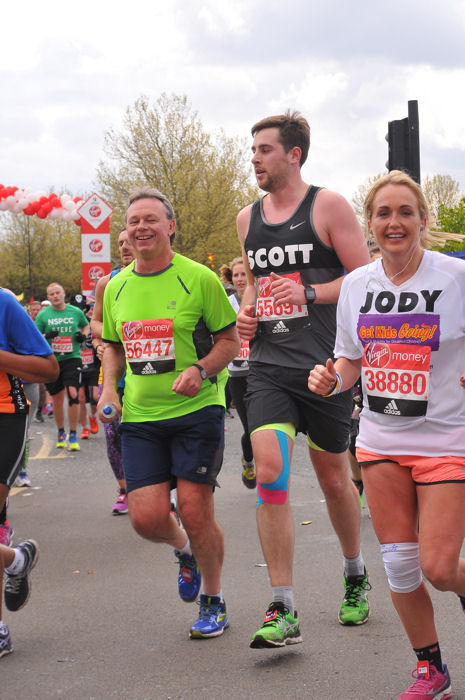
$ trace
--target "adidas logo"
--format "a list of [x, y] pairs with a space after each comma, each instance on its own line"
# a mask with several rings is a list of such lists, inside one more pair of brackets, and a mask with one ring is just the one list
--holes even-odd
[[283, 322], [284, 321], [278, 321], [278, 323], [273, 327], [272, 332], [273, 333], [285, 333], [289, 332], [289, 330]]
[[155, 370], [150, 362], [148, 362], [144, 367], [141, 372], [141, 374], [156, 374], [156, 370]]
[[394, 400], [391, 400], [387, 405], [384, 410], [384, 414], [395, 415], [401, 415], [401, 413], [398, 408]]

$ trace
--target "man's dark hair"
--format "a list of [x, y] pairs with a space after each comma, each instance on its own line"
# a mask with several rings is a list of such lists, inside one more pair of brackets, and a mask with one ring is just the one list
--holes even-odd
[[310, 145], [310, 127], [306, 119], [297, 111], [291, 112], [289, 109], [285, 114], [267, 117], [254, 124], [251, 130], [252, 136], [264, 129], [278, 127], [280, 134], [280, 142], [287, 154], [295, 145], [301, 149], [300, 167], [304, 164], [307, 158]]

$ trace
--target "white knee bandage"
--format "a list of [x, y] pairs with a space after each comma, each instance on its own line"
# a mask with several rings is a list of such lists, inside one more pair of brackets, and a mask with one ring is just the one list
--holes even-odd
[[397, 593], [408, 593], [417, 589], [422, 584], [422, 576], [419, 558], [419, 546], [417, 542], [411, 543], [393, 543], [381, 545], [381, 551], [390, 589]]

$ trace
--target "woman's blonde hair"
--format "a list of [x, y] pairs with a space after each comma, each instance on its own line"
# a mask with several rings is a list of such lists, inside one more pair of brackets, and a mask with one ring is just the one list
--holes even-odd
[[405, 172], [398, 170], [393, 170], [375, 181], [365, 198], [364, 207], [365, 222], [371, 220], [373, 213], [373, 203], [376, 196], [381, 189], [388, 185], [403, 185], [408, 187], [416, 197], [419, 209], [421, 219], [425, 221], [425, 230], [422, 235], [420, 241], [422, 247], [429, 248], [433, 242], [433, 238], [429, 232], [430, 216], [429, 206], [420, 185], [415, 181]]

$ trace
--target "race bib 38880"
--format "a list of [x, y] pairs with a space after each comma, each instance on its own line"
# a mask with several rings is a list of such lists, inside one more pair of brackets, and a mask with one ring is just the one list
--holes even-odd
[[429, 388], [431, 347], [396, 343], [370, 342], [365, 346], [362, 361], [362, 371], [366, 393], [370, 410], [388, 415], [399, 416], [420, 416], [426, 414]]

